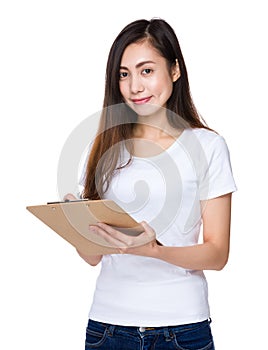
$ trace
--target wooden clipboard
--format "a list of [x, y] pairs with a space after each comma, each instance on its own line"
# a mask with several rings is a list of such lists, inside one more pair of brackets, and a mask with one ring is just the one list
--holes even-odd
[[143, 228], [134, 219], [112, 200], [78, 200], [80, 201], [58, 202], [53, 202], [42, 205], [27, 206], [26, 209], [76, 248], [82, 253], [87, 255], [110, 254], [118, 253], [118, 250], [101, 237], [89, 231], [89, 225], [99, 222], [103, 222], [112, 226], [124, 233], [129, 235], [136, 236], [143, 232]]

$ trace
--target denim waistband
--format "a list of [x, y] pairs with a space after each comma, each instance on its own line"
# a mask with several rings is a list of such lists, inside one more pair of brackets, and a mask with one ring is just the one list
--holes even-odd
[[197, 327], [201, 327], [211, 323], [211, 319], [210, 319], [199, 322], [186, 324], [172, 326], [154, 327], [143, 327], [127, 326], [115, 325], [96, 321], [92, 320], [88, 320], [90, 321], [104, 327], [111, 336], [115, 333], [125, 332], [127, 333], [134, 334], [147, 335], [164, 334], [165, 337], [168, 337], [175, 333], [185, 332], [186, 330], [190, 330], [195, 328]]

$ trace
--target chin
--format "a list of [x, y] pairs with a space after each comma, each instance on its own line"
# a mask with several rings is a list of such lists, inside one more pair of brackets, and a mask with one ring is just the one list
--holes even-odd
[[131, 109], [133, 109], [139, 116], [143, 117], [150, 116], [154, 114], [155, 114], [164, 108], [158, 105], [146, 103], [141, 105], [133, 104], [130, 105]]

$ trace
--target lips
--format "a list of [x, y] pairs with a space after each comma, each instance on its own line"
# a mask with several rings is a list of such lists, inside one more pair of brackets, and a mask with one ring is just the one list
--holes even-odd
[[152, 96], [148, 96], [150, 97], [147, 97], [139, 99], [132, 99], [132, 102], [139, 105], [144, 104], [149, 102]]

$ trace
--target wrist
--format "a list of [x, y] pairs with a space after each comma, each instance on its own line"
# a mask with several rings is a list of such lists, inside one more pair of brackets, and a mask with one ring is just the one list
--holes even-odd
[[162, 244], [159, 241], [155, 240], [157, 241], [153, 241], [151, 246], [150, 253], [149, 251], [150, 255], [149, 256], [153, 258], [159, 258], [160, 254], [160, 252]]

